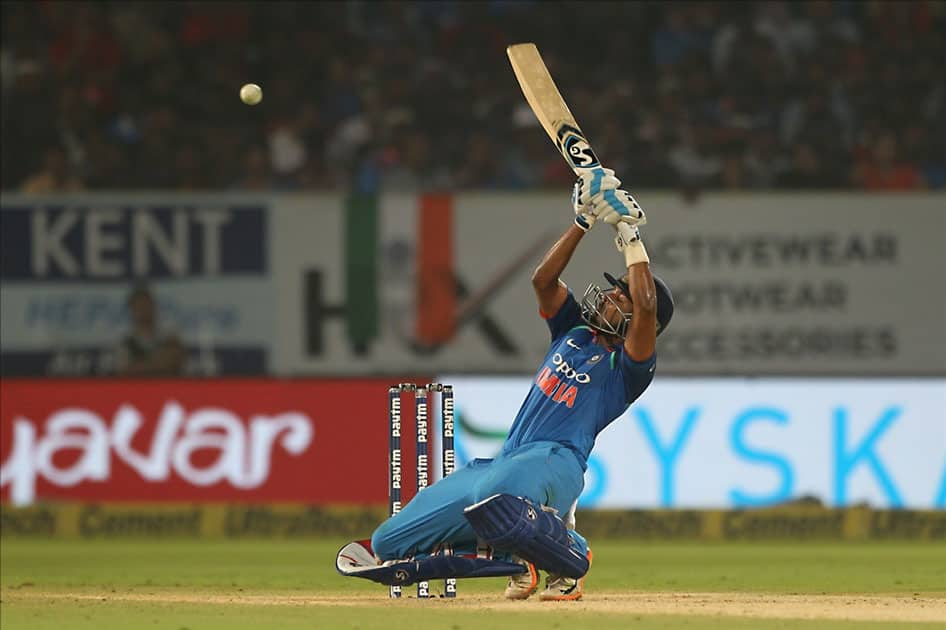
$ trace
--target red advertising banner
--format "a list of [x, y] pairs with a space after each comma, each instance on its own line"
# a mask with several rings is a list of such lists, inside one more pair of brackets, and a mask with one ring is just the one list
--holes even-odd
[[120, 501], [302, 502], [312, 504], [384, 504], [387, 499], [387, 380], [281, 380], [259, 379], [205, 380], [3, 380], [0, 386], [0, 501], [20, 505], [49, 500]]

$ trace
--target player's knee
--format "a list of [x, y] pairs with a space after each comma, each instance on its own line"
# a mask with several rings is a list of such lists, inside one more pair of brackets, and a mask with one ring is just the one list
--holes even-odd
[[[472, 488], [473, 503], [477, 503], [497, 494], [507, 494], [515, 496], [523, 496], [524, 494], [521, 487], [517, 487], [515, 483], [510, 483], [506, 480], [500, 481], [499, 482], [490, 480], [490, 482], [477, 484]], [[526, 497], [534, 500], [534, 497]]]
[[585, 539], [575, 532], [568, 532], [561, 518], [531, 501], [504, 494], [466, 509], [465, 516], [478, 537], [494, 547], [511, 551], [542, 569], [573, 578], [579, 578], [586, 574], [591, 563]]
[[371, 539], [371, 545], [373, 553], [382, 560], [398, 559], [395, 539], [396, 537], [396, 528], [391, 527], [390, 521], [385, 521], [373, 533]]
[[486, 499], [495, 494], [499, 493], [501, 491], [494, 490], [495, 486], [491, 485], [485, 487], [478, 483], [472, 490], [471, 494], [472, 496], [472, 503], [478, 503]]

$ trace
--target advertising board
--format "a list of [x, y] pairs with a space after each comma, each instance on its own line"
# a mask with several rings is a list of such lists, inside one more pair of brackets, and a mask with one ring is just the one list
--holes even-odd
[[[835, 508], [864, 504], [877, 508], [946, 509], [946, 380], [865, 379], [677, 379], [658, 376], [640, 399], [600, 434], [588, 463], [580, 508], [745, 508], [775, 505], [809, 496]], [[457, 452], [459, 462], [495, 455], [531, 383], [523, 378], [443, 376], [443, 381], [455, 383], [458, 425]]]
[[[642, 231], [654, 271], [670, 285], [677, 303], [673, 323], [657, 344], [662, 373], [679, 375], [880, 376], [946, 376], [946, 290], [941, 275], [946, 266], [946, 218], [943, 195], [773, 194], [711, 194], [693, 205], [672, 194], [642, 192], [638, 197], [650, 217]], [[564, 194], [466, 194], [443, 198], [385, 195], [377, 202], [378, 230], [345, 237], [352, 230], [330, 202], [287, 201], [278, 207], [282, 217], [274, 224], [274, 262], [282, 305], [277, 343], [278, 369], [290, 373], [351, 374], [419, 369], [445, 373], [494, 374], [533, 373], [547, 350], [547, 331], [538, 316], [530, 276], [544, 252], [570, 224], [571, 212]], [[579, 298], [590, 282], [604, 284], [602, 272], [622, 273], [611, 228], [598, 226], [584, 237], [562, 277]], [[375, 271], [352, 265], [352, 251], [368, 248], [379, 253]], [[360, 299], [369, 289], [377, 299]]]
[[2, 371], [7, 376], [95, 376], [114, 373], [116, 348], [130, 328], [127, 300], [132, 289], [146, 283], [156, 302], [158, 329], [176, 334], [190, 352], [184, 371], [192, 375], [263, 374], [269, 369], [269, 354], [274, 318], [272, 286], [269, 276], [268, 236], [270, 215], [266, 204], [217, 196], [211, 197], [120, 195], [39, 198], [5, 196], [0, 218], [2, 286], [0, 292], [0, 334], [2, 338]]
[[184, 380], [5, 380], [0, 381], [0, 498], [17, 506], [56, 500], [103, 502], [280, 502], [382, 505], [387, 499], [387, 380], [270, 380], [266, 379]]
[[[481, 374], [529, 374], [547, 350], [547, 334], [539, 319], [529, 276], [543, 254], [570, 223], [572, 215], [565, 194], [532, 193], [386, 194], [348, 197], [336, 194], [273, 194], [254, 197], [165, 193], [134, 195], [84, 195], [44, 198], [4, 194], [2, 209], [2, 285], [0, 289], [0, 361], [5, 375], [106, 376], [113, 368], [111, 349], [128, 324], [125, 300], [132, 285], [147, 279], [158, 299], [161, 322], [177, 331], [190, 351], [187, 375], [368, 376], [417, 372]], [[946, 376], [946, 291], [941, 276], [946, 264], [946, 217], [943, 194], [714, 193], [689, 204], [676, 194], [639, 191], [649, 218], [644, 234], [654, 271], [670, 284], [677, 302], [673, 322], [658, 344], [662, 373], [684, 376]], [[602, 272], [620, 273], [621, 260], [613, 246], [613, 231], [601, 225], [585, 236], [562, 277], [579, 297], [590, 282], [603, 283]]]

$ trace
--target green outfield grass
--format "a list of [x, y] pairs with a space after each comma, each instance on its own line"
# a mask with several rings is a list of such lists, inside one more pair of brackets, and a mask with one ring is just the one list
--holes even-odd
[[[650, 544], [604, 541], [594, 544], [595, 558], [583, 603], [504, 602], [501, 595], [503, 580], [461, 580], [458, 601], [388, 601], [384, 587], [337, 575], [332, 562], [343, 540], [281, 541], [34, 541], [3, 539], [0, 549], [0, 625], [5, 630], [55, 628], [166, 628], [179, 629], [292, 628], [592, 628], [820, 628], [907, 627], [888, 618], [882, 622], [795, 618], [792, 611], [751, 618], [714, 612], [663, 607], [657, 612], [640, 609], [635, 602], [690, 593], [755, 593], [811, 596], [812, 601], [834, 594], [900, 595], [924, 600], [926, 608], [941, 609], [946, 621], [946, 544]], [[765, 598], [755, 597], [743, 606], [766, 606]]]

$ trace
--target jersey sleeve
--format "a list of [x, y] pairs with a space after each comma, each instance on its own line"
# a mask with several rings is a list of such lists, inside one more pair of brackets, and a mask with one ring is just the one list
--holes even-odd
[[549, 328], [552, 340], [554, 341], [576, 326], [582, 324], [581, 310], [570, 289], [568, 292], [564, 302], [557, 312], [549, 316], [544, 313], [539, 312], [545, 320]]
[[650, 358], [644, 361], [636, 361], [622, 348], [612, 354], [615, 359], [623, 380], [625, 396], [625, 401], [629, 404], [638, 398], [646, 389], [653, 379], [656, 367], [656, 353], [652, 354]]

